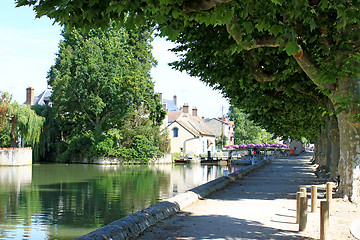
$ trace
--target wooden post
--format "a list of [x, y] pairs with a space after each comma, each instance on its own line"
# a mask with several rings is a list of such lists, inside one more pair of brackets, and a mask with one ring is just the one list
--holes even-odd
[[327, 182], [326, 185], [326, 201], [327, 201], [329, 202], [329, 206], [332, 200], [332, 186], [333, 186], [332, 182]]
[[300, 207], [300, 199], [302, 194], [301, 192], [297, 192], [296, 195], [296, 223], [299, 223], [299, 219]]
[[304, 193], [302, 192], [297, 192], [296, 197], [296, 223], [299, 223], [300, 209], [300, 198], [303, 197], [304, 197]]
[[300, 192], [303, 192], [304, 193], [304, 197], [307, 197], [307, 189], [305, 188], [300, 188]]
[[305, 231], [307, 222], [307, 198], [305, 197], [301, 197], [300, 200], [300, 207], [299, 224], [299, 231]]
[[320, 240], [328, 240], [329, 221], [329, 202], [327, 201], [321, 201], [320, 206]]
[[313, 185], [311, 187], [311, 212], [316, 212], [317, 210], [317, 186]]

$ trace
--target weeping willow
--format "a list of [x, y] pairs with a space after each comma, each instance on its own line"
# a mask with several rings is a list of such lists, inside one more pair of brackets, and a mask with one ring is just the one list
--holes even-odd
[[[44, 118], [39, 116], [33, 111], [29, 105], [25, 105], [21, 106], [15, 102], [9, 105], [7, 109], [5, 121], [4, 125], [7, 126], [8, 132], [7, 132], [10, 136], [10, 143], [11, 147], [28, 146], [32, 146], [36, 144], [39, 140], [42, 129], [43, 124], [45, 120]], [[0, 143], [3, 147], [7, 143]]]
[[5, 124], [6, 117], [7, 111], [8, 113], [8, 108], [10, 104], [12, 97], [9, 93], [0, 91], [0, 131], [2, 130]]

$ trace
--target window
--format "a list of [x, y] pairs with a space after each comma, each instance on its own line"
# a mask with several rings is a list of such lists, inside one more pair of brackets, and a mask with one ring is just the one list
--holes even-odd
[[173, 128], [173, 137], [178, 137], [178, 128]]

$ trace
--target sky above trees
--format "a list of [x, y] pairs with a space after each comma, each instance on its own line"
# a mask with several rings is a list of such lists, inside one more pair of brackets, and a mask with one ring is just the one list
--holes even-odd
[[[28, 7], [15, 8], [15, 4], [13, 0], [2, 0], [0, 3], [1, 14], [0, 15], [0, 29], [2, 33], [0, 40], [0, 81], [2, 86], [1, 90], [9, 92], [13, 94], [13, 99], [22, 104], [25, 100], [25, 89], [31, 86], [35, 88], [35, 95], [39, 94], [47, 87], [47, 82], [46, 77], [51, 65], [54, 64], [55, 55], [58, 51], [58, 45], [61, 38], [60, 33], [62, 28], [57, 24], [53, 24], [52, 20], [45, 17], [39, 19], [35, 19], [35, 15], [32, 9]], [[169, 48], [173, 47], [172, 43], [168, 42], [164, 39], [156, 39], [153, 43], [154, 50], [153, 54], [159, 65], [150, 72], [155, 83], [155, 91], [163, 93], [164, 98], [171, 99], [175, 93], [178, 97], [178, 104], [187, 103], [198, 108], [198, 112], [200, 116], [211, 117], [221, 116], [222, 112], [226, 114], [228, 110], [228, 103], [220, 94], [208, 87], [203, 83], [195, 78], [190, 77], [185, 73], [181, 73], [170, 68], [167, 64], [177, 59], [173, 53], [166, 51]]]

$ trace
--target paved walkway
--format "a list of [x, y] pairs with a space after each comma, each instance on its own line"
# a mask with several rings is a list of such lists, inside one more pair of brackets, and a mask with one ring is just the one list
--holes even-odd
[[[310, 185], [319, 185], [319, 202], [324, 196], [324, 179], [318, 179], [313, 173], [314, 167], [309, 164], [312, 156], [309, 152], [297, 157], [291, 157], [278, 159], [266, 166], [253, 172], [218, 192], [203, 200], [199, 200], [174, 216], [169, 218], [150, 228], [137, 239], [265, 239], [319, 239], [319, 213], [308, 213], [308, 226], [305, 232], [298, 232], [298, 224], [296, 224], [296, 192], [302, 187], [307, 187], [309, 197]], [[330, 239], [354, 239], [349, 231], [350, 223], [345, 220], [332, 231], [336, 231]], [[344, 213], [331, 210], [331, 214], [335, 214], [337, 218], [342, 219]], [[345, 206], [341, 199], [333, 201], [340, 206]], [[359, 210], [356, 205], [356, 209], [352, 214], [359, 215]]]

